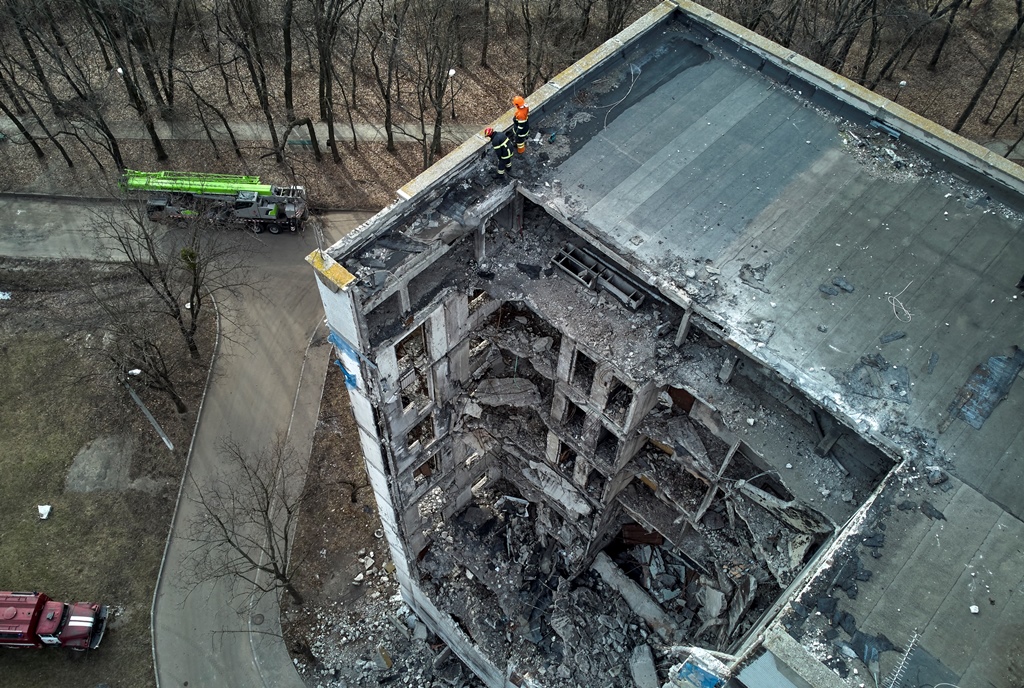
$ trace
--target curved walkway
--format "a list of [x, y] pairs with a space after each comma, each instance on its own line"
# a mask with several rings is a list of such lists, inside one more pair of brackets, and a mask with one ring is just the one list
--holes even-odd
[[[205, 584], [191, 592], [179, 583], [183, 577], [183, 557], [188, 548], [184, 535], [196, 506], [188, 497], [194, 491], [192, 479], [201, 484], [216, 473], [218, 441], [229, 434], [249, 450], [268, 444], [278, 432], [286, 432], [296, 455], [308, 458], [316, 423], [329, 349], [322, 336], [312, 339], [324, 316], [312, 275], [302, 258], [316, 247], [312, 232], [297, 236], [259, 237], [263, 245], [257, 253], [255, 268], [266, 298], [252, 298], [238, 305], [243, 329], [225, 333], [197, 429], [184, 490], [175, 515], [163, 570], [156, 588], [154, 610], [154, 659], [158, 686], [276, 687], [302, 686], [280, 635], [279, 613], [274, 595], [265, 596], [258, 611], [264, 618], [258, 626], [236, 612], [239, 597], [251, 592], [239, 581], [223, 580]], [[329, 241], [366, 218], [366, 214], [334, 214], [328, 223]]]

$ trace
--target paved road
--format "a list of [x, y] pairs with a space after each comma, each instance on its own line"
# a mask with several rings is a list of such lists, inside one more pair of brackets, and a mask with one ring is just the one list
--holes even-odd
[[[213, 378], [200, 419], [183, 498], [179, 503], [165, 568], [157, 589], [154, 630], [158, 682], [160, 686], [264, 686], [250, 646], [247, 621], [234, 611], [240, 597], [248, 592], [240, 582], [228, 580], [203, 585], [190, 593], [179, 582], [187, 576], [182, 559], [189, 545], [181, 536], [198, 507], [188, 498], [193, 494], [192, 478], [202, 486], [217, 472], [217, 442], [229, 435], [239, 441], [243, 449], [254, 450], [269, 444], [277, 433], [291, 430], [290, 441], [297, 450], [307, 455], [315, 418], [315, 406], [325, 367], [326, 349], [317, 346], [306, 355], [307, 344], [322, 318], [322, 306], [302, 257], [314, 248], [312, 235], [269, 237], [257, 258], [258, 280], [266, 291], [267, 300], [251, 299], [240, 305], [243, 313], [241, 330], [228, 331], [228, 337], [222, 338]], [[265, 685], [302, 685], [293, 671], [275, 675], [275, 680]], [[303, 402], [295, 422], [291, 423], [297, 387]], [[259, 630], [277, 631], [272, 614]], [[291, 664], [284, 652], [283, 659], [290, 669]], [[272, 653], [278, 644], [264, 648]], [[300, 389], [300, 376], [307, 378]], [[277, 658], [269, 666], [281, 664]]]
[[[278, 432], [288, 432], [291, 445], [300, 456], [308, 456], [319, 405], [329, 348], [325, 343], [306, 349], [323, 318], [322, 305], [309, 268], [302, 260], [316, 245], [312, 233], [295, 236], [242, 236], [261, 245], [254, 258], [266, 299], [248, 299], [242, 305], [242, 327], [223, 338], [199, 424], [189, 468], [190, 477], [201, 484], [215, 472], [217, 460], [216, 448], [220, 439], [230, 434], [246, 448], [254, 449], [269, 443]], [[162, 688], [185, 686], [250, 687], [302, 686], [280, 637], [279, 615], [271, 597], [266, 597], [260, 611], [266, 619], [257, 627], [236, 613], [238, 588], [239, 582], [221, 581], [189, 592], [178, 583], [183, 578], [182, 557], [188, 547], [182, 536], [196, 507], [188, 498], [193, 489], [188, 480], [173, 526], [166, 564], [157, 588], [154, 621], [155, 654], [158, 685]], [[367, 214], [334, 215], [328, 220], [327, 239], [333, 241], [364, 218]]]
[[[264, 289], [265, 298], [250, 298], [238, 304], [240, 325], [223, 336], [198, 427], [189, 466], [190, 476], [200, 483], [214, 474], [217, 462], [216, 447], [221, 437], [231, 435], [249, 449], [266, 444], [279, 432], [289, 432], [289, 441], [300, 455], [308, 456], [320, 400], [329, 347], [323, 343], [322, 330], [313, 346], [309, 345], [324, 316], [312, 273], [302, 258], [316, 246], [313, 234], [255, 236], [240, 232], [235, 235], [240, 246], [253, 249], [254, 276]], [[155, 598], [154, 640], [157, 681], [162, 688], [186, 686], [229, 688], [302, 686], [280, 637], [279, 610], [268, 595], [259, 611], [266, 617], [258, 627], [237, 614], [232, 604], [236, 592], [230, 582], [206, 585], [190, 594], [178, 584], [182, 577], [183, 531], [195, 506], [187, 498], [192, 486], [189, 479], [174, 521], [168, 554]], [[89, 232], [90, 214], [72, 203], [51, 204], [38, 201], [0, 199], [0, 256], [93, 258], [99, 248]], [[332, 213], [324, 219], [327, 242], [335, 241], [368, 217], [368, 213]]]

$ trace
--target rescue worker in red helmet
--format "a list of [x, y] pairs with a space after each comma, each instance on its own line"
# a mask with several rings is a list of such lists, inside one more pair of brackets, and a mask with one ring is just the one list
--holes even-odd
[[484, 130], [484, 136], [490, 139], [492, 147], [497, 157], [497, 174], [503, 179], [511, 164], [513, 153], [510, 140], [502, 131], [497, 131], [489, 127]]
[[525, 153], [526, 142], [530, 132], [529, 127], [529, 108], [526, 106], [525, 99], [521, 96], [516, 95], [513, 99], [513, 105], [517, 108], [513, 120], [512, 134], [516, 145], [517, 152], [521, 154]]

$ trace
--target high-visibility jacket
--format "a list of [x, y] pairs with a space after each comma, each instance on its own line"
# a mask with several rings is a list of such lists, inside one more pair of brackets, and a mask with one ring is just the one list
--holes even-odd
[[524, 142], [529, 133], [529, 109], [526, 105], [516, 108], [513, 125], [513, 132], [516, 138], [517, 142]]
[[491, 137], [491, 144], [496, 154], [500, 159], [505, 160], [512, 158], [513, 152], [508, 138], [502, 131], [494, 131]]

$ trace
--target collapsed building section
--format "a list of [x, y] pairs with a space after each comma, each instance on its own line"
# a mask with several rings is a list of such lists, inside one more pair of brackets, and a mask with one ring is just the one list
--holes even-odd
[[[467, 208], [443, 196], [335, 260], [322, 256], [325, 287], [340, 287], [326, 303], [358, 416], [363, 444], [404, 595], [418, 613], [489, 685], [575, 685], [605, 676], [615, 685], [630, 685], [630, 657], [644, 645], [701, 647], [727, 653], [754, 626], [853, 507], [852, 485], [863, 497], [891, 464], [887, 459], [779, 379], [718, 339], [713, 328], [509, 187], [493, 187]], [[823, 484], [852, 473], [849, 501], [821, 499]], [[796, 464], [802, 465], [792, 486], [784, 474]]]

